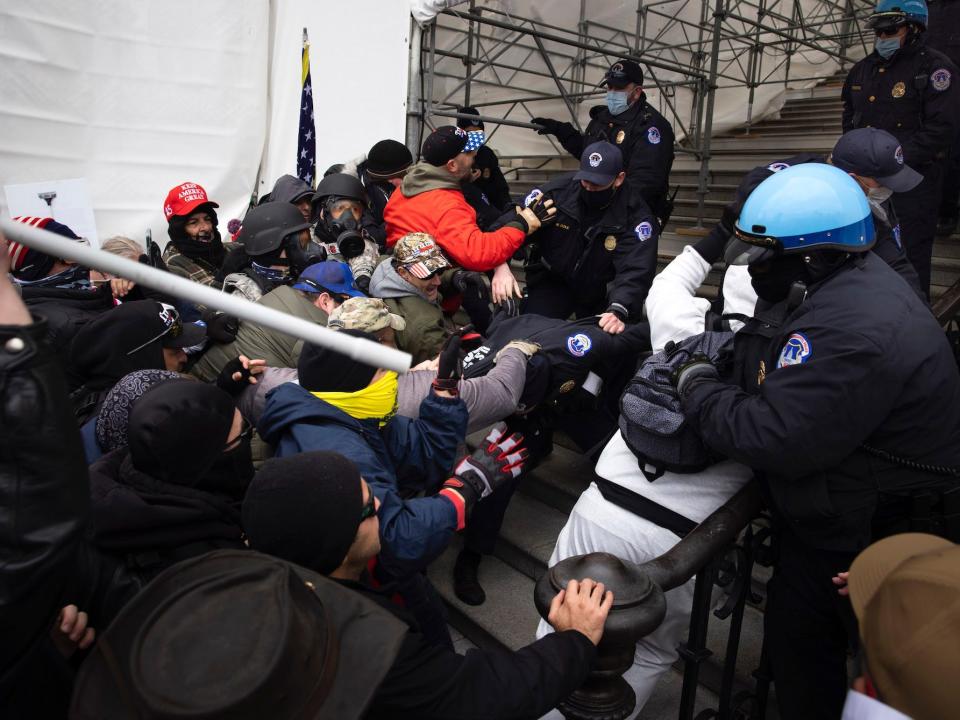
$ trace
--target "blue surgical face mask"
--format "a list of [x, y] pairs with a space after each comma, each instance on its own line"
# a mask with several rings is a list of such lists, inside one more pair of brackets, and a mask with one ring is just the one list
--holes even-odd
[[875, 48], [878, 54], [888, 60], [896, 51], [900, 49], [900, 39], [896, 37], [891, 38], [877, 38], [875, 44]]
[[627, 110], [629, 106], [628, 99], [628, 93], [623, 91], [608, 90], [606, 94], [606, 104], [609, 111], [614, 116], [618, 115]]

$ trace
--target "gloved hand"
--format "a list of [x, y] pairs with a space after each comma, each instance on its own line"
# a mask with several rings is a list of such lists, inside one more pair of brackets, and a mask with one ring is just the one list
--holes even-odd
[[736, 201], [725, 206], [721, 220], [711, 231], [708, 235], [700, 239], [693, 247], [704, 260], [711, 265], [722, 258], [727, 243], [733, 235], [735, 223], [741, 210], [741, 204]]
[[527, 226], [527, 235], [534, 233], [543, 225], [550, 224], [556, 220], [556, 210], [552, 199], [546, 199], [541, 195], [533, 202], [528, 206], [517, 210], [518, 214], [525, 222]]
[[[439, 355], [437, 376], [432, 385], [435, 391], [445, 391], [455, 395], [459, 395], [459, 383], [463, 374], [462, 361], [460, 357], [461, 337], [462, 329], [460, 332], [450, 335], [446, 341]], [[468, 325], [467, 328], [473, 329]]]
[[369, 289], [371, 278], [367, 275], [361, 275], [355, 277], [354, 281], [354, 285], [362, 292], [367, 295], [369, 295]]
[[496, 304], [497, 311], [504, 313], [510, 318], [519, 316], [520, 312], [520, 299], [509, 297]]
[[469, 455], [461, 459], [454, 469], [454, 474], [443, 485], [442, 490], [454, 490], [464, 501], [467, 515], [477, 501], [485, 497], [510, 480], [519, 476], [529, 452], [522, 446], [523, 436], [517, 432], [507, 437], [505, 422], [493, 427], [486, 437], [482, 446]]
[[206, 325], [207, 329], [207, 337], [213, 342], [221, 344], [225, 344], [233, 342], [236, 338], [237, 333], [239, 329], [239, 321], [236, 317], [214, 310], [206, 310], [202, 313], [201, 318]]
[[699, 378], [718, 379], [719, 375], [718, 370], [704, 354], [697, 353], [679, 367], [671, 376], [671, 381], [676, 387], [682, 398], [686, 390], [690, 388], [693, 381]]
[[463, 293], [470, 289], [475, 290], [479, 295], [487, 292], [486, 278], [482, 273], [473, 271], [458, 269], [452, 274], [451, 283], [458, 292]]
[[255, 385], [259, 382], [255, 376], [262, 374], [266, 366], [266, 360], [250, 360], [245, 355], [241, 355], [226, 364], [221, 371], [216, 380], [216, 386], [235, 397], [249, 385]]
[[542, 126], [542, 128], [536, 131], [541, 135], [556, 134], [561, 122], [553, 119], [545, 118], [532, 118], [531, 122]]

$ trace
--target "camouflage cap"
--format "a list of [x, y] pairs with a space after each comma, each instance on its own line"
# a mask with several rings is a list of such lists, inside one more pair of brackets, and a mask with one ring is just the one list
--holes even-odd
[[425, 279], [440, 270], [450, 267], [450, 264], [433, 238], [428, 233], [414, 232], [403, 236], [396, 243], [393, 253], [397, 265], [403, 267], [415, 277]]
[[367, 332], [376, 332], [390, 326], [397, 331], [405, 330], [406, 323], [403, 317], [390, 312], [386, 304], [381, 299], [365, 297], [352, 297], [330, 313], [327, 326], [332, 329], [359, 330]]

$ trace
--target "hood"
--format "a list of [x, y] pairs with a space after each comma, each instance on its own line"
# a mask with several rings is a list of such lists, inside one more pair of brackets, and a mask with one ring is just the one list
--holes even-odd
[[265, 407], [257, 426], [258, 433], [264, 441], [273, 446], [277, 445], [284, 434], [292, 426], [299, 423], [308, 423], [312, 425], [341, 426], [355, 432], [360, 432], [360, 422], [332, 405], [316, 397], [297, 384], [291, 382], [281, 385], [268, 393]]
[[400, 188], [401, 193], [406, 197], [412, 197], [432, 190], [443, 189], [460, 190], [459, 181], [455, 178], [443, 167], [437, 167], [422, 161], [412, 166], [404, 178]]
[[306, 195], [313, 196], [313, 191], [309, 185], [299, 178], [292, 175], [287, 174], [280, 177], [276, 182], [268, 197], [271, 202], [283, 202], [292, 203]]
[[370, 288], [370, 296], [384, 299], [416, 296], [432, 304], [438, 304], [431, 301], [418, 289], [410, 283], [400, 277], [390, 260], [386, 260], [377, 266], [371, 279]]
[[159, 338], [138, 349], [133, 350], [149, 339], [153, 330], [135, 322], [137, 318], [117, 318], [112, 310], [101, 314], [82, 328], [73, 339], [70, 350], [70, 363], [74, 371], [88, 389], [93, 390], [109, 388], [126, 375], [137, 370], [155, 369], [160, 370], [166, 369], [162, 348], [162, 342]]

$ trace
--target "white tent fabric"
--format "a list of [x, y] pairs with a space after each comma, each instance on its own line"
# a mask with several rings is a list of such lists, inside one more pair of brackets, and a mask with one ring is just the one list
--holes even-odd
[[[230, 218], [242, 217], [261, 176], [267, 191], [280, 174], [295, 172], [300, 95], [300, 52], [303, 27], [310, 32], [312, 77], [318, 89], [315, 101], [318, 168], [351, 159], [384, 137], [404, 139], [409, 49], [410, 14], [406, 3], [359, 0], [341, 4], [303, 0], [163, 0], [78, 2], [63, 0], [34, 3], [0, 0], [0, 186], [76, 177], [88, 179], [100, 239], [119, 233], [141, 240], [147, 227], [162, 246], [167, 238], [162, 206], [167, 190], [184, 181], [197, 181], [220, 206], [221, 233]], [[1, 192], [0, 212], [9, 215]]]

